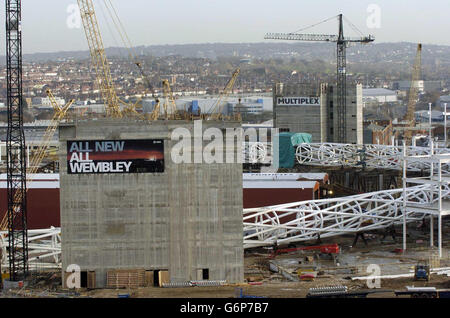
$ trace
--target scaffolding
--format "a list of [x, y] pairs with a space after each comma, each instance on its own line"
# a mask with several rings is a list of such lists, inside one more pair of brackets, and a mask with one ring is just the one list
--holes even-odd
[[[407, 245], [406, 239], [407, 231], [407, 223], [408, 215], [420, 213], [429, 218], [430, 222], [430, 247], [434, 248], [434, 220], [437, 219], [438, 227], [438, 240], [437, 245], [439, 258], [442, 258], [442, 217], [450, 214], [450, 199], [446, 193], [450, 185], [450, 177], [444, 174], [446, 168], [450, 163], [450, 153], [436, 153], [433, 142], [431, 142], [429, 155], [408, 155], [407, 147], [403, 147], [403, 208], [405, 212], [403, 215], [403, 250], [406, 251]], [[417, 162], [419, 160], [430, 167], [428, 176], [416, 178], [408, 178], [407, 173], [407, 169], [409, 162]], [[416, 199], [409, 198], [407, 194], [408, 188], [417, 185], [423, 186], [428, 197], [427, 202], [422, 202]]]

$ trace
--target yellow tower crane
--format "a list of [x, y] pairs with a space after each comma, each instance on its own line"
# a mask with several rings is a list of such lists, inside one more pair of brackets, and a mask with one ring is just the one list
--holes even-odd
[[[57, 103], [55, 98], [51, 90], [47, 90], [47, 94], [54, 110], [54, 114], [52, 119], [44, 134], [43, 138], [36, 152], [32, 157], [28, 166], [27, 172], [27, 176], [31, 175], [36, 173], [48, 150], [51, 141], [61, 120], [63, 120], [67, 113], [69, 109], [76, 100], [69, 101], [66, 105], [62, 107]], [[3, 231], [7, 230], [8, 224], [8, 219], [6, 212], [0, 224], [0, 230]], [[26, 183], [31, 182], [34, 180], [28, 179]]]

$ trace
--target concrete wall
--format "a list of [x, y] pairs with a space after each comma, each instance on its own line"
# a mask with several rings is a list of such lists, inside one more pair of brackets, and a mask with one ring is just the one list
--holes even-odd
[[[312, 135], [312, 142], [326, 142], [327, 120], [326, 107], [327, 95], [323, 85], [312, 85], [300, 83], [298, 84], [276, 84], [274, 88], [274, 127], [280, 129], [280, 131], [288, 131], [294, 133], [308, 133]], [[320, 97], [321, 105], [310, 105], [288, 106], [277, 105], [277, 97], [309, 97], [311, 96]]]
[[[356, 144], [363, 144], [363, 103], [362, 86], [361, 84], [353, 85], [349, 84], [347, 87], [347, 94], [346, 101], [347, 99], [346, 120], [346, 139], [345, 143]], [[338, 124], [337, 103], [336, 86], [329, 85], [328, 90], [328, 111], [329, 117], [328, 138], [328, 142], [338, 142]], [[333, 112], [333, 116], [329, 115]], [[333, 107], [330, 106], [332, 102]]]
[[[171, 150], [176, 141], [170, 141], [170, 135], [174, 128], [183, 126], [193, 133], [193, 123], [166, 121], [147, 123], [112, 120], [88, 121], [60, 127], [60, 170], [61, 192], [62, 259], [63, 271], [70, 264], [78, 264], [82, 271], [96, 271], [96, 287], [104, 287], [106, 283], [106, 272], [110, 269], [129, 269], [168, 270], [171, 282], [196, 280], [198, 269], [209, 269], [209, 280], [226, 280], [232, 283], [243, 281], [242, 183], [242, 165], [238, 163], [224, 164], [174, 164], [171, 159]], [[164, 139], [165, 173], [73, 175], [67, 174], [67, 140], [124, 140], [129, 139]], [[203, 124], [203, 129], [212, 126], [238, 127], [237, 123], [229, 124], [209, 122]]]
[[[278, 128], [282, 131], [287, 130], [290, 132], [303, 132], [311, 134], [313, 142], [337, 142], [337, 129], [338, 121], [336, 87], [332, 85], [324, 84], [288, 83], [290, 84], [280, 83], [274, 85], [274, 127]], [[352, 143], [363, 144], [363, 106], [362, 85], [348, 85], [347, 94], [347, 113], [346, 122], [347, 129], [346, 133], [347, 137], [346, 143]], [[277, 105], [277, 97], [306, 97], [308, 96], [315, 96], [320, 97], [321, 102], [320, 106], [283, 106]]]

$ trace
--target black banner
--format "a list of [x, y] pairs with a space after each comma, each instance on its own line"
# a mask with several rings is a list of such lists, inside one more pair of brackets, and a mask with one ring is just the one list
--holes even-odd
[[67, 152], [68, 174], [92, 174], [121, 173], [160, 173], [164, 172], [164, 140], [123, 140], [115, 141], [101, 140], [95, 141], [67, 141]]

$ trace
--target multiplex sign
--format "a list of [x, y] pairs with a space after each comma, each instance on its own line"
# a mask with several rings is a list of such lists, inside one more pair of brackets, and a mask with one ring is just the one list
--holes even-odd
[[280, 106], [320, 106], [320, 97], [278, 97], [277, 100], [277, 105]]
[[117, 141], [101, 140], [93, 141], [67, 141], [67, 152], [68, 174], [85, 174], [126, 173], [147, 173], [164, 172], [164, 144], [163, 140], [123, 140]]

